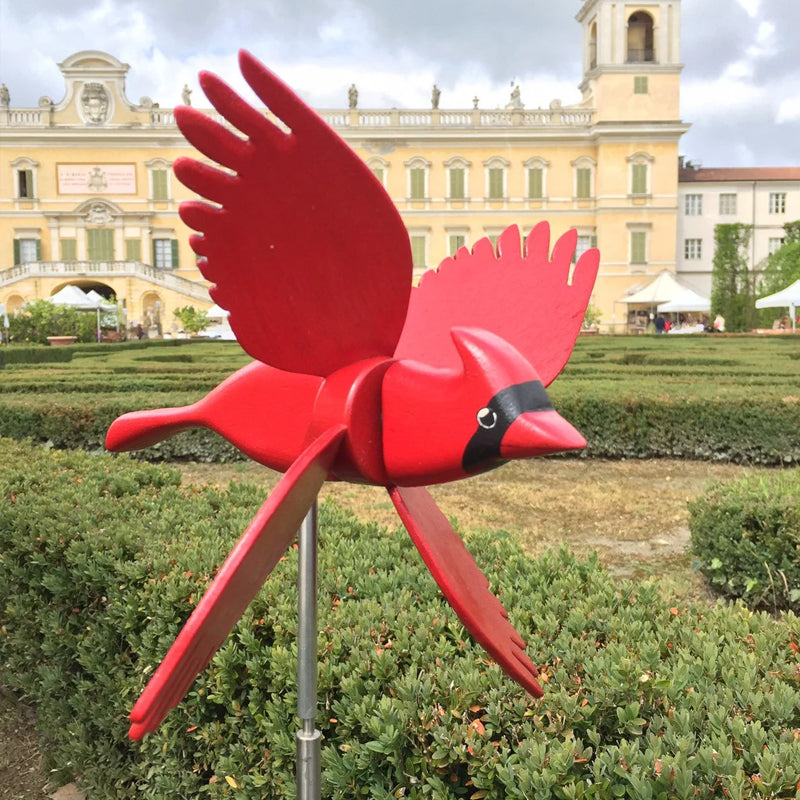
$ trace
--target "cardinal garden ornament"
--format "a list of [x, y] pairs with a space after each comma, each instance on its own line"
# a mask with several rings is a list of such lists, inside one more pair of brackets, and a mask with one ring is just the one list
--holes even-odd
[[534, 457], [586, 446], [583, 437], [553, 409], [545, 389], [567, 362], [582, 323], [600, 261], [594, 248], [573, 264], [577, 233], [570, 230], [551, 247], [549, 225], [538, 223], [522, 245], [517, 227], [507, 228], [494, 249], [488, 238], [455, 253], [413, 288], [409, 237], [394, 204], [369, 169], [320, 117], [247, 52], [240, 53], [241, 72], [272, 115], [254, 109], [216, 76], [201, 72], [200, 84], [213, 105], [234, 129], [188, 106], [175, 109], [177, 122], [189, 142], [219, 167], [187, 157], [174, 162], [180, 182], [209, 201], [182, 202], [180, 216], [196, 233], [190, 240], [214, 301], [229, 311], [230, 323], [242, 347], [255, 359], [192, 406], [126, 413], [107, 432], [109, 450], [142, 449], [191, 426], [206, 426], [222, 435], [252, 459], [285, 473], [228, 557], [134, 707], [130, 735], [137, 739], [156, 727], [212, 657], [283, 554], [325, 480], [344, 480], [384, 486], [440, 589], [472, 635], [510, 676], [536, 697], [542, 694], [534, 664], [476, 563], [424, 487], [490, 470], [510, 459]]

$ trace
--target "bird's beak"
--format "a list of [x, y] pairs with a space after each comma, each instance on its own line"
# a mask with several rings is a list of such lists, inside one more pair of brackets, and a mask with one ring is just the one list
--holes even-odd
[[568, 422], [554, 410], [524, 412], [514, 421], [506, 432], [501, 443], [500, 454], [503, 459], [527, 458], [546, 455], [563, 451], [583, 449], [587, 443], [583, 436]]

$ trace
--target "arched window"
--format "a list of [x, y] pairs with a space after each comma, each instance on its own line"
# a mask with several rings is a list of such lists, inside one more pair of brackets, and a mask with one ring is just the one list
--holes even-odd
[[655, 62], [654, 39], [654, 22], [651, 15], [643, 11], [637, 11], [630, 16], [628, 20], [627, 43], [627, 63]]
[[589, 33], [589, 69], [593, 69], [597, 67], [597, 23], [595, 20], [591, 25]]

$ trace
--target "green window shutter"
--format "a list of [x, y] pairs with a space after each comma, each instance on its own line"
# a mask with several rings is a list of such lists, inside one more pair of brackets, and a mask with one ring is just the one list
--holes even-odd
[[463, 168], [455, 168], [449, 170], [450, 186], [450, 199], [461, 200], [465, 198], [465, 173]]
[[102, 261], [110, 261], [114, 259], [114, 229], [89, 229], [87, 232], [87, 240], [89, 260]]
[[633, 164], [632, 169], [632, 194], [647, 194], [647, 164]]
[[648, 76], [634, 76], [634, 94], [647, 94], [649, 90], [648, 80]]
[[35, 248], [36, 250], [36, 260], [41, 262], [42, 258], [42, 245], [41, 240], [37, 239]]
[[426, 259], [426, 237], [417, 235], [417, 236], [412, 235], [410, 239], [413, 267], [423, 267], [427, 266]]
[[528, 171], [528, 195], [529, 199], [543, 199], [543, 170], [540, 166], [536, 168], [530, 168]]
[[449, 255], [455, 255], [459, 248], [463, 247], [466, 243], [466, 239], [465, 235], [461, 234], [451, 234], [449, 237]]
[[598, 244], [597, 234], [593, 234], [590, 238], [590, 247], [593, 248], [597, 248]]
[[591, 169], [586, 167], [576, 169], [576, 196], [580, 199], [589, 199], [591, 196]]
[[410, 171], [410, 199], [425, 199], [425, 172], [424, 168], [412, 168]]
[[61, 261], [73, 261], [77, 260], [77, 243], [75, 238], [66, 238], [60, 240]]
[[168, 177], [167, 170], [163, 169], [152, 170], [153, 201], [168, 201]]
[[174, 269], [178, 267], [179, 263], [179, 257], [178, 242], [176, 239], [172, 239], [170, 243], [171, 245], [171, 267]]
[[132, 261], [141, 262], [141, 239], [134, 239], [130, 238], [125, 240], [125, 261]]
[[635, 231], [631, 233], [631, 263], [640, 264], [646, 263], [646, 233]]
[[490, 168], [488, 172], [488, 178], [489, 182], [488, 193], [489, 199], [504, 199], [504, 189], [503, 184], [504, 172], [503, 168]]
[[151, 248], [152, 252], [151, 264], [156, 267], [157, 263], [157, 240], [153, 239], [151, 244], [153, 244]]
[[33, 172], [30, 168], [24, 170], [18, 170], [17, 175], [18, 184], [17, 186], [19, 198], [34, 198], [33, 183]]
[[383, 185], [384, 183], [384, 176], [385, 172], [384, 168], [380, 167], [376, 167], [371, 170], [379, 182]]
[[21, 262], [20, 242], [19, 239], [13, 239], [13, 261], [14, 265], [19, 265]]

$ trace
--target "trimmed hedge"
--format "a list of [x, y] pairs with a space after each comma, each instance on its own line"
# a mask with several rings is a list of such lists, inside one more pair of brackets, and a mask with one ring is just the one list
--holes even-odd
[[52, 348], [44, 346], [0, 346], [0, 370], [8, 364], [31, 364], [54, 363], [66, 363], [71, 361], [74, 351], [69, 347]]
[[772, 610], [789, 609], [800, 612], [800, 475], [796, 469], [762, 477], [748, 476], [736, 481], [714, 483], [701, 497], [689, 504], [692, 547], [699, 569], [705, 574], [714, 590], [729, 598], [740, 598], [752, 607]]
[[[473, 535], [469, 545], [529, 643], [529, 654], [541, 666], [546, 698], [535, 702], [507, 680], [470, 639], [446, 605], [405, 533], [360, 524], [333, 504], [321, 508], [319, 567], [320, 728], [323, 734], [324, 798], [576, 798], [794, 797], [800, 774], [800, 660], [800, 619], [790, 613], [775, 618], [724, 604], [693, 609], [667, 607], [654, 583], [618, 582], [600, 568], [596, 559], [578, 560], [562, 550], [533, 561], [505, 534]], [[296, 553], [291, 549], [213, 661], [159, 730], [139, 744], [126, 740], [126, 713], [223, 558], [264, 498], [255, 487], [235, 484], [225, 491], [180, 486], [178, 472], [118, 457], [52, 452], [0, 440], [0, 682], [35, 703], [49, 764], [63, 781], [76, 775], [94, 800], [189, 797], [294, 798]]]

